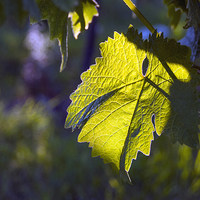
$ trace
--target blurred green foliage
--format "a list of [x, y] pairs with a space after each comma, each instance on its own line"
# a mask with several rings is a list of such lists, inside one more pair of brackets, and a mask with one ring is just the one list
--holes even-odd
[[91, 158], [90, 149], [84, 144], [77, 145], [76, 138], [71, 135], [60, 135], [57, 131], [53, 119], [46, 106], [41, 103], [37, 103], [32, 99], [28, 99], [23, 106], [15, 105], [12, 109], [5, 111], [5, 105], [1, 102], [0, 107], [0, 199], [27, 199], [53, 199], [95, 199], [99, 200], [104, 199], [110, 200], [137, 199], [199, 199], [200, 195], [200, 154], [186, 146], [172, 145], [166, 136], [162, 136], [153, 142], [151, 156], [149, 157], [139, 154], [138, 160], [133, 162], [133, 166], [130, 173], [133, 182], [132, 186], [126, 184], [120, 179], [116, 169], [111, 165], [105, 165], [100, 158]]

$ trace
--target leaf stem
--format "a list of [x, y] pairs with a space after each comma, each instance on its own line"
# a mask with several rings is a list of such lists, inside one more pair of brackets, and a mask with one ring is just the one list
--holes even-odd
[[137, 8], [131, 0], [123, 0], [126, 4], [136, 15], [142, 22], [150, 31], [152, 34], [155, 32], [155, 29], [150, 23], [142, 14]]

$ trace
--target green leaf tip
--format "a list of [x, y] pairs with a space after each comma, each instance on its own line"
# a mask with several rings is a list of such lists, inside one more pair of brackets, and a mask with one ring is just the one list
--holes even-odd
[[[137, 30], [130, 26], [126, 34], [114, 32], [114, 39], [110, 38], [105, 42], [100, 44], [101, 53], [102, 57], [96, 59], [96, 64], [91, 66], [92, 67], [81, 75], [82, 82], [77, 89], [70, 97], [72, 102], [68, 109], [68, 113], [65, 126], [74, 128], [79, 127], [82, 129], [78, 137], [78, 142], [88, 142], [90, 147], [92, 147], [92, 156], [100, 156], [107, 163], [111, 162], [115, 164], [119, 170], [123, 179], [129, 180], [128, 176], [125, 176], [129, 170], [133, 159], [136, 159], [138, 152], [142, 152], [146, 156], [150, 155], [151, 143], [154, 139], [154, 132], [159, 136], [163, 133], [169, 135], [173, 143], [178, 142], [194, 148], [199, 144], [198, 137], [198, 128], [199, 120], [198, 111], [200, 107], [196, 90], [196, 86], [199, 85], [199, 78], [194, 69], [191, 69], [190, 54], [189, 48], [182, 46], [174, 40], [168, 39], [156, 33], [150, 35], [149, 40], [142, 40], [142, 34], [138, 34]], [[144, 64], [146, 66], [144, 74]]]
[[79, 34], [84, 30], [87, 30], [89, 26], [90, 22], [91, 23], [94, 16], [99, 16], [98, 12], [97, 7], [99, 7], [98, 3], [94, 0], [80, 0], [79, 4], [76, 6], [74, 11], [69, 13], [69, 18], [71, 18], [72, 28], [74, 36], [77, 40]]
[[128, 173], [128, 172], [123, 169], [120, 169], [120, 176], [124, 182], [129, 184], [132, 185], [132, 182], [130, 177]]

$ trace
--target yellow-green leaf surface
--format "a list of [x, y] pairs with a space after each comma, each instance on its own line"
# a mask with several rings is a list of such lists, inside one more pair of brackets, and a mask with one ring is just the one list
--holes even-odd
[[69, 13], [69, 17], [71, 18], [73, 33], [74, 33], [74, 37], [77, 39], [79, 34], [83, 31], [83, 30], [88, 29], [90, 23], [91, 23], [94, 16], [98, 16], [98, 12], [97, 9], [98, 5], [96, 1], [94, 0], [80, 0], [79, 4], [76, 7], [74, 11]]
[[138, 33], [130, 26], [126, 35], [115, 32], [114, 39], [108, 38], [108, 40], [100, 45], [102, 57], [96, 59], [96, 64], [90, 67], [90, 69], [82, 74], [81, 78], [83, 82], [79, 85], [77, 89], [71, 96], [72, 102], [68, 109], [68, 115], [66, 121], [66, 127], [78, 128], [83, 128], [78, 137], [78, 142], [89, 142], [89, 146], [92, 147], [92, 155], [102, 157], [105, 163], [111, 162], [115, 164], [120, 171], [122, 176], [125, 176], [125, 171], [129, 171], [131, 165], [132, 159], [136, 159], [139, 151], [146, 155], [150, 154], [151, 143], [154, 139], [153, 132], [160, 136], [163, 132], [169, 135], [173, 143], [178, 142], [183, 143], [191, 147], [197, 148], [199, 144], [198, 137], [198, 127], [199, 119], [198, 115], [199, 103], [196, 91], [196, 86], [199, 82], [199, 78], [195, 71], [191, 71], [190, 52], [188, 47], [179, 45], [175, 40], [164, 39], [163, 35], [155, 37], [157, 33], [151, 35], [149, 41], [143, 41], [142, 35]]

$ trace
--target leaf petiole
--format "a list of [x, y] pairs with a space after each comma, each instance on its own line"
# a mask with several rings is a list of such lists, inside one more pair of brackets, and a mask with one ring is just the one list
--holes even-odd
[[152, 34], [155, 32], [155, 29], [150, 23], [142, 14], [131, 0], [123, 0], [126, 4], [136, 15], [142, 22], [150, 31]]

